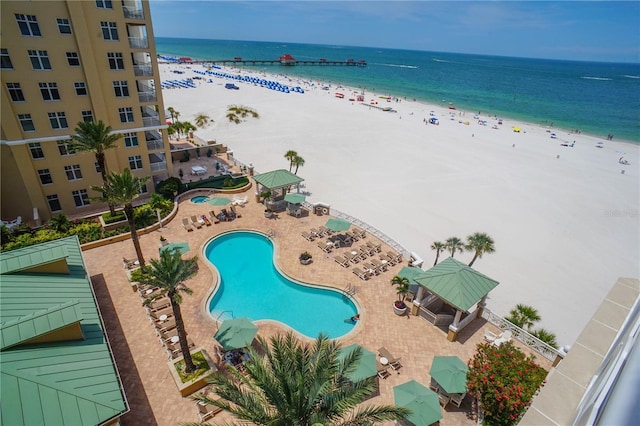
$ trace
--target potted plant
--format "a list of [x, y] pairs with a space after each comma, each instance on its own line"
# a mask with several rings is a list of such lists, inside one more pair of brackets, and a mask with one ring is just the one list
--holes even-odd
[[211, 157], [213, 153], [212, 149], [209, 148], [206, 152], [206, 156], [209, 158]]
[[183, 178], [184, 174], [183, 170], [180, 168], [178, 173], [181, 180]]
[[273, 211], [270, 209], [268, 208], [264, 210], [264, 216], [267, 218], [271, 218], [273, 214]]
[[161, 245], [164, 246], [168, 244], [167, 239], [162, 235], [161, 234], [160, 239]]
[[299, 260], [301, 264], [306, 265], [310, 264], [312, 260], [312, 256], [309, 252], [305, 251], [306, 252], [301, 253], [299, 257]]
[[397, 285], [396, 291], [399, 299], [395, 301], [393, 305], [394, 312], [397, 315], [402, 316], [406, 314], [408, 308], [404, 301], [409, 291], [409, 283], [408, 279], [395, 275], [391, 280], [391, 285]]

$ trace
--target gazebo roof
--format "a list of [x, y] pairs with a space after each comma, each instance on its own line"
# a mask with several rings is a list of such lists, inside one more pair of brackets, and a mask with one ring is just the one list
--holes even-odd
[[454, 307], [462, 311], [467, 311], [500, 283], [486, 276], [463, 263], [456, 260], [451, 256], [430, 269], [420, 274], [413, 277], [413, 280]]
[[289, 186], [297, 184], [305, 180], [304, 179], [284, 169], [280, 169], [269, 172], [257, 175], [253, 177], [256, 182], [269, 189], [275, 189]]

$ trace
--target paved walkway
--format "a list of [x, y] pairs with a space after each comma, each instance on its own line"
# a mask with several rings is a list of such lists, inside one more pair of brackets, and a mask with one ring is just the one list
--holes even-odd
[[[299, 232], [325, 224], [328, 217], [312, 215], [297, 218], [281, 213], [270, 219], [264, 218], [263, 205], [256, 203], [253, 188], [240, 196], [248, 195], [248, 205], [236, 208], [243, 216], [231, 222], [223, 222], [189, 232], [182, 227], [182, 217], [206, 214], [213, 207], [207, 203], [195, 204], [188, 201], [195, 193], [181, 200], [177, 217], [160, 230], [140, 237], [145, 259], [157, 258], [161, 234], [170, 242], [188, 242], [191, 249], [185, 256], [198, 256], [199, 273], [188, 283], [194, 295], [184, 297], [181, 307], [187, 331], [198, 346], [203, 346], [215, 360], [215, 321], [206, 313], [205, 305], [214, 285], [213, 269], [201, 254], [204, 244], [215, 235], [234, 229], [248, 229], [274, 233], [277, 266], [286, 274], [300, 280], [341, 289], [348, 285], [357, 287], [355, 297], [360, 308], [361, 319], [353, 332], [341, 339], [343, 345], [357, 343], [374, 352], [383, 345], [401, 359], [403, 367], [386, 380], [380, 380], [379, 394], [366, 402], [378, 404], [393, 404], [393, 386], [414, 379], [426, 385], [430, 382], [429, 371], [433, 357], [439, 355], [456, 355], [466, 362], [474, 353], [476, 344], [482, 341], [485, 320], [477, 320], [461, 333], [457, 342], [448, 342], [445, 331], [416, 316], [399, 317], [393, 313], [392, 303], [396, 298], [395, 288], [390, 285], [390, 280], [403, 265], [399, 265], [365, 282], [353, 275], [352, 268], [344, 268], [333, 260], [334, 253], [327, 254], [301, 236]], [[90, 273], [131, 409], [121, 420], [124, 425], [154, 424], [171, 425], [198, 420], [194, 401], [180, 396], [168, 370], [166, 354], [155, 334], [137, 294], [132, 291], [122, 264], [122, 257], [135, 258], [135, 250], [130, 240], [83, 252]], [[460, 408], [448, 405], [440, 425], [474, 425], [471, 398], [467, 396]], [[269, 322], [258, 322], [259, 334], [265, 337], [283, 331], [281, 327]], [[296, 260], [302, 251], [309, 251], [313, 256], [313, 263], [305, 267]], [[537, 357], [545, 368], [551, 367], [545, 358]], [[228, 415], [223, 413], [215, 420], [225, 420]], [[368, 241], [378, 241], [372, 236], [367, 236]], [[337, 253], [348, 250], [342, 247]]]

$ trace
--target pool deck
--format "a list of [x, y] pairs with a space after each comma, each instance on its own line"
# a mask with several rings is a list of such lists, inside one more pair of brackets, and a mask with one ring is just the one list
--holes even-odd
[[[188, 232], [182, 227], [182, 217], [206, 214], [210, 209], [221, 210], [207, 203], [195, 204], [188, 200], [197, 193], [191, 193], [181, 201], [177, 216], [162, 229], [139, 237], [145, 259], [157, 258], [161, 234], [170, 242], [188, 242], [191, 249], [185, 256], [198, 256], [199, 273], [186, 284], [194, 291], [191, 296], [185, 295], [181, 306], [187, 332], [197, 345], [204, 347], [217, 363], [215, 339], [216, 323], [207, 313], [205, 304], [213, 288], [215, 274], [201, 253], [205, 243], [214, 236], [230, 230], [244, 229], [274, 233], [275, 260], [281, 271], [296, 279], [342, 290], [348, 285], [356, 288], [355, 297], [362, 317], [353, 331], [339, 340], [344, 345], [357, 343], [374, 352], [382, 345], [397, 357], [401, 357], [402, 368], [387, 379], [379, 381], [379, 393], [364, 403], [394, 404], [392, 387], [413, 379], [427, 386], [430, 381], [429, 371], [433, 357], [440, 355], [457, 355], [465, 362], [473, 356], [477, 344], [483, 341], [484, 326], [497, 330], [482, 319], [476, 320], [461, 332], [456, 343], [446, 340], [446, 332], [415, 316], [399, 317], [393, 313], [392, 303], [397, 297], [390, 280], [405, 265], [397, 265], [365, 282], [352, 273], [352, 267], [344, 268], [334, 261], [333, 256], [350, 250], [342, 247], [329, 254], [323, 252], [316, 244], [303, 238], [299, 233], [324, 224], [329, 216], [309, 215], [297, 218], [282, 212], [270, 219], [263, 217], [264, 206], [255, 202], [253, 190], [246, 192], [249, 200], [245, 206], [235, 208], [243, 216], [231, 222], [222, 222]], [[132, 290], [122, 265], [122, 257], [135, 258], [134, 246], [129, 239], [103, 247], [85, 251], [84, 255], [130, 406], [130, 411], [121, 418], [122, 425], [172, 425], [199, 420], [194, 402], [180, 396], [167, 368], [167, 356], [156, 335], [137, 294]], [[440, 425], [475, 425], [471, 399], [468, 395], [460, 408], [448, 404]], [[279, 324], [258, 321], [259, 335], [267, 338], [275, 333], [285, 331]], [[298, 255], [307, 250], [314, 256], [311, 265], [300, 265]], [[213, 421], [218, 422], [232, 419], [227, 413], [221, 413]], [[549, 361], [539, 356], [537, 361], [547, 370], [551, 366]], [[377, 241], [375, 237], [368, 235], [365, 241]], [[383, 244], [383, 253], [390, 249]]]

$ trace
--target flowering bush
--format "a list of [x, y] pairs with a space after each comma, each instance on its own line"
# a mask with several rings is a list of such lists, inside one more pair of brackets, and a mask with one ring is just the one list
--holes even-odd
[[527, 356], [509, 342], [499, 346], [483, 343], [478, 345], [476, 353], [469, 363], [469, 370], [467, 374], [467, 384], [469, 393], [478, 399], [484, 413], [486, 424], [502, 426], [515, 425], [528, 406], [534, 394], [544, 383], [547, 371], [535, 363], [533, 356]]

